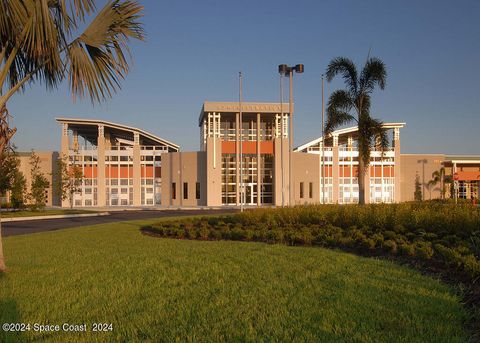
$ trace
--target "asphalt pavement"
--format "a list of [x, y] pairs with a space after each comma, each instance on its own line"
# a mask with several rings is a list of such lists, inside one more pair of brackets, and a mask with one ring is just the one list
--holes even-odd
[[183, 216], [232, 213], [238, 211], [233, 209], [228, 209], [210, 210], [206, 209], [204, 210], [141, 210], [113, 211], [106, 216], [68, 218], [49, 219], [9, 222], [2, 222], [2, 234], [4, 237], [8, 236], [21, 235], [47, 231], [53, 231], [68, 228], [93, 225], [107, 223], [135, 220], [157, 218]]

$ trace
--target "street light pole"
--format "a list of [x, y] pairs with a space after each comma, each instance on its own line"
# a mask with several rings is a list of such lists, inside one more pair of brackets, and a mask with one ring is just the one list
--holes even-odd
[[325, 179], [324, 172], [325, 174], [324, 161], [324, 108], [325, 110], [324, 101], [324, 76], [322, 73], [322, 107], [321, 111], [322, 121], [322, 130], [320, 146], [321, 150], [320, 154], [321, 162], [321, 185], [322, 189], [321, 194], [321, 199], [320, 201], [322, 204], [326, 202], [324, 200], [325, 192]]
[[284, 167], [284, 144], [283, 140], [284, 136], [284, 121], [283, 100], [284, 93], [283, 90], [283, 73], [280, 72], [280, 97], [281, 111], [281, 115], [280, 120], [281, 118], [280, 129], [280, 136], [281, 158], [281, 176], [282, 203], [282, 207], [286, 206], [285, 205], [285, 188]]
[[[289, 138], [289, 149], [288, 153], [289, 159], [289, 205], [293, 205], [292, 188], [292, 163], [293, 137], [293, 72], [300, 73], [304, 72], [304, 64], [299, 64], [290, 67], [284, 64], [278, 66], [280, 74], [290, 77], [289, 84], [289, 126], [288, 130]], [[282, 176], [284, 170], [282, 164]], [[283, 114], [283, 107], [282, 112]], [[283, 118], [282, 123], [283, 125]], [[282, 134], [283, 137], [283, 131]]]
[[292, 206], [294, 202], [292, 195], [293, 191], [292, 178], [292, 161], [293, 139], [293, 83], [293, 68], [290, 68], [289, 73], [289, 127], [288, 131], [289, 135], [289, 206]]

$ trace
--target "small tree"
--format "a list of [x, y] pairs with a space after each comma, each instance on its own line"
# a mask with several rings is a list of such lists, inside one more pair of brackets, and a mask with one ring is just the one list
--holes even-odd
[[27, 197], [26, 184], [26, 180], [22, 172], [17, 169], [14, 174], [14, 178], [11, 189], [11, 194], [10, 201], [14, 209], [24, 208], [25, 204], [25, 201]]
[[417, 174], [415, 179], [415, 183], [414, 200], [417, 201], [422, 201], [422, 190], [419, 175]]
[[41, 171], [40, 166], [40, 158], [32, 150], [32, 154], [30, 158], [31, 174], [31, 188], [29, 196], [32, 202], [31, 206], [33, 210], [42, 209], [45, 207], [47, 201], [45, 191], [49, 186], [49, 182], [45, 176]]
[[63, 200], [69, 199], [70, 207], [72, 210], [73, 206], [73, 202], [74, 194], [80, 191], [80, 187], [82, 183], [83, 177], [82, 169], [76, 165], [69, 166], [68, 160], [68, 156], [64, 156], [57, 160], [57, 166], [55, 186], [55, 191], [61, 198]]

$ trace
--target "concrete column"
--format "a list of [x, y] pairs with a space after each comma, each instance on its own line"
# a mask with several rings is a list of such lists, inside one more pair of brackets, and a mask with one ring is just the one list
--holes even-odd
[[64, 156], [68, 156], [69, 150], [69, 143], [68, 128], [68, 124], [63, 122], [62, 127], [61, 146], [61, 154]]
[[139, 133], [135, 131], [134, 135], [133, 156], [133, 191], [134, 189], [133, 204], [135, 206], [141, 206], [141, 152], [139, 138]]
[[[63, 122], [62, 127], [61, 145], [61, 149], [60, 158], [68, 157], [67, 158], [67, 163], [69, 163], [69, 143], [68, 128], [68, 124]], [[61, 206], [64, 207], [69, 207], [69, 203], [68, 199], [64, 199], [66, 200], [61, 200]]]
[[257, 154], [257, 206], [261, 206], [261, 187], [262, 183], [261, 176], [261, 166], [260, 139], [260, 113], [257, 113], [256, 123], [257, 131], [257, 137], [256, 135], [257, 141], [257, 148], [256, 146]]
[[365, 175], [364, 181], [365, 189], [365, 203], [367, 204], [371, 202], [370, 199], [371, 195], [370, 186], [370, 171], [372, 166], [369, 165], [367, 168]]
[[162, 168], [161, 172], [162, 176], [161, 197], [161, 202], [162, 206], [171, 206], [172, 204], [171, 194], [172, 164], [172, 157], [173, 153], [162, 153]]
[[[213, 144], [220, 146], [221, 142], [220, 138], [207, 137], [207, 178], [207, 183], [206, 187], [207, 193], [207, 206], [220, 206], [222, 203], [222, 185], [221, 178], [222, 168], [219, 166], [213, 168], [214, 153]], [[221, 163], [221, 149], [215, 149], [215, 159]], [[214, 140], [218, 140], [215, 143]]]
[[400, 129], [395, 127], [394, 132], [394, 139], [393, 143], [394, 147], [394, 179], [395, 177], [394, 186], [394, 198], [397, 203], [402, 201], [401, 192], [401, 158], [400, 153], [401, 155], [400, 144]]
[[73, 132], [73, 149], [74, 151], [78, 151], [79, 149], [78, 137], [78, 133], [75, 129]]
[[104, 128], [103, 124], [98, 126], [97, 147], [97, 206], [106, 206], [107, 202], [106, 195], [106, 182], [105, 169], [106, 171], [105, 164], [105, 145]]
[[338, 135], [333, 135], [333, 145], [332, 150], [333, 154], [332, 175], [332, 202], [334, 203], [338, 203], [339, 199], [339, 154], [338, 139]]

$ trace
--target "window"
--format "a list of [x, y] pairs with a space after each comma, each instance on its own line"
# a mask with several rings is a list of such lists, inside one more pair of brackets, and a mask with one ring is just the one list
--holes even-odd
[[311, 181], [309, 184], [309, 198], [312, 199], [313, 197], [313, 184]]
[[300, 198], [304, 199], [302, 198], [304, 198], [304, 183], [302, 182], [300, 182]]
[[172, 191], [171, 189], [172, 193], [172, 199], [176, 199], [176, 184], [174, 181], [172, 184]]
[[196, 184], [196, 199], [200, 199], [201, 194], [200, 191], [200, 184], [198, 181]]
[[185, 182], [183, 184], [183, 199], [188, 199], [188, 184], [189, 183]]

